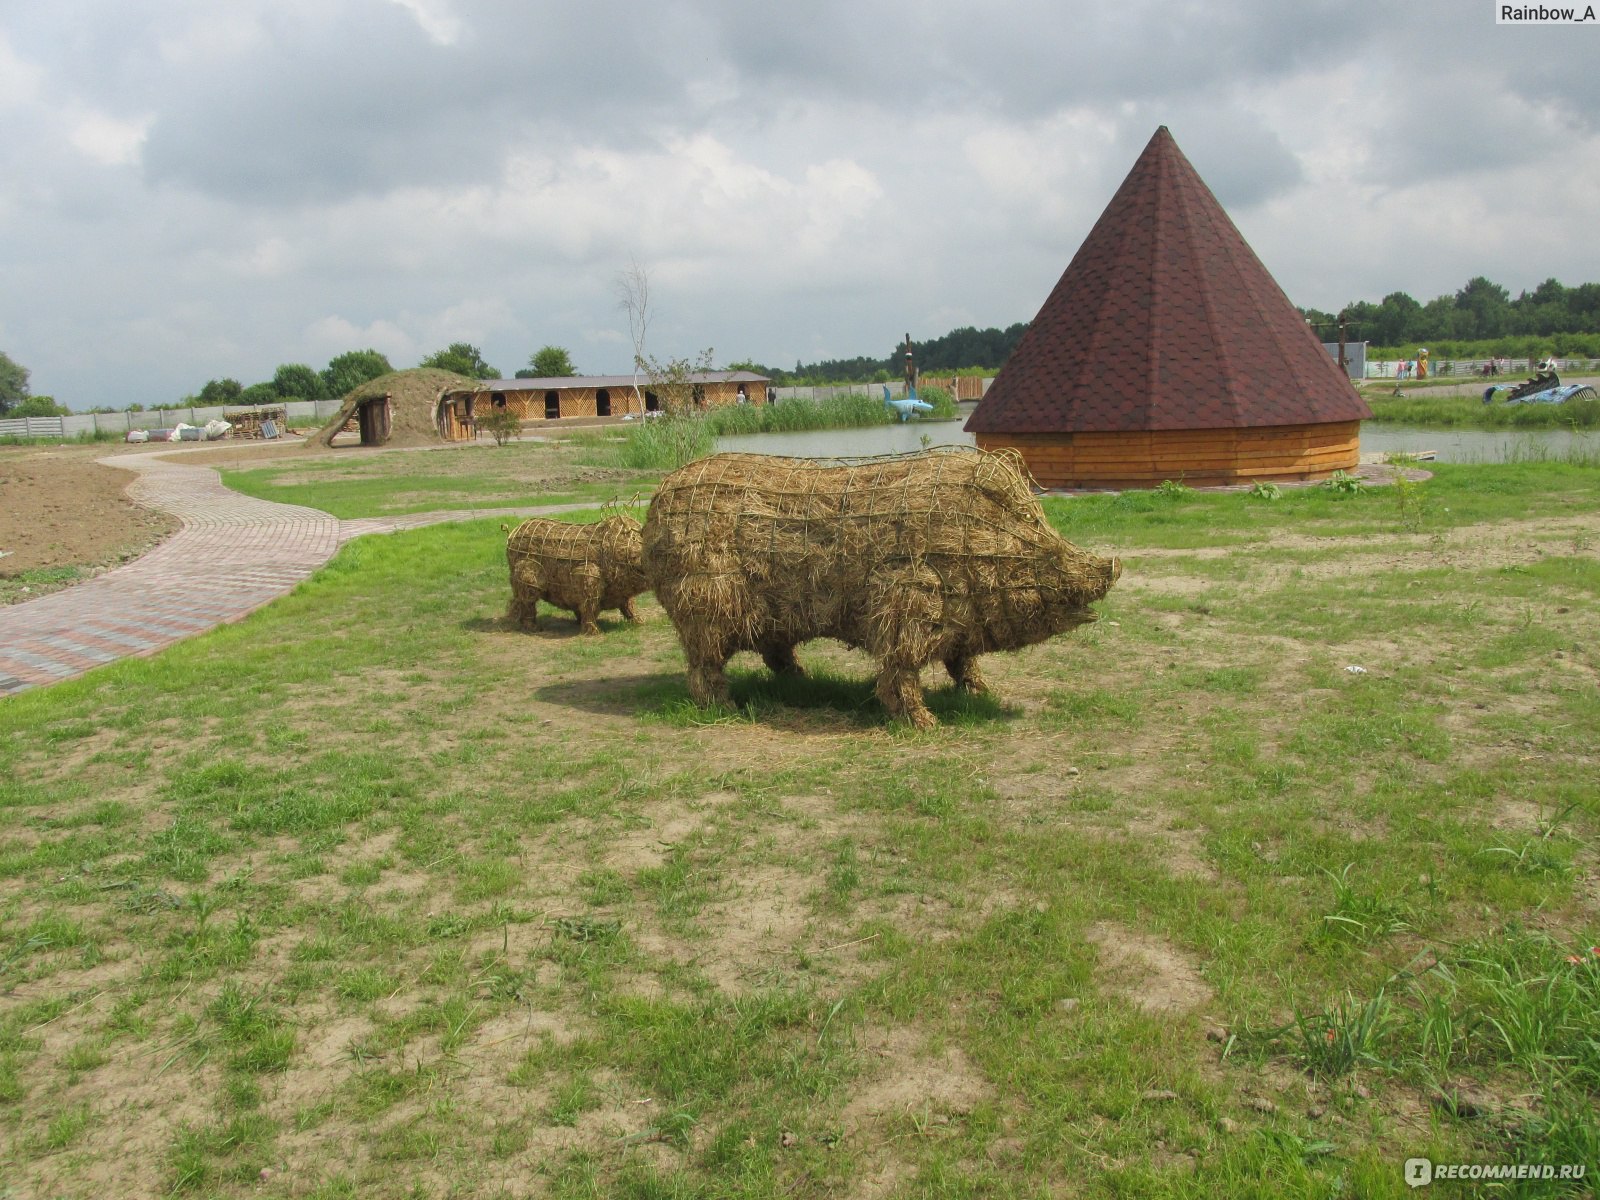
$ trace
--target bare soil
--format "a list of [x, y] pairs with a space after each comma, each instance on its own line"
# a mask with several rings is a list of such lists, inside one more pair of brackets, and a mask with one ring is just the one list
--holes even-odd
[[[179, 527], [176, 518], [134, 505], [125, 491], [135, 475], [94, 461], [107, 452], [101, 446], [0, 449], [0, 552], [0, 579], [44, 569], [77, 567], [89, 574], [113, 566], [143, 553]], [[44, 584], [10, 598], [27, 599], [49, 585]]]

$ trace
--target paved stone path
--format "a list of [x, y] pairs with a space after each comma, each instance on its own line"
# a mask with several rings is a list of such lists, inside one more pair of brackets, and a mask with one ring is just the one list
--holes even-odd
[[247, 497], [224, 487], [216, 471], [152, 455], [121, 455], [104, 462], [139, 474], [128, 493], [139, 504], [173, 513], [182, 523], [180, 530], [144, 557], [78, 585], [23, 604], [0, 607], [0, 697], [69, 678], [126, 656], [150, 654], [180, 640], [236, 620], [289, 591], [327, 561], [342, 543], [358, 536], [488, 516], [516, 516], [573, 511], [592, 505], [564, 505], [437, 512], [343, 521], [319, 510]]

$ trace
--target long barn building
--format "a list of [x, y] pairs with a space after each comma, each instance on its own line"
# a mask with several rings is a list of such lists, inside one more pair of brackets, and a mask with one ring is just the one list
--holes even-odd
[[[663, 401], [646, 378], [629, 376], [576, 376], [483, 381], [473, 388], [448, 391], [440, 398], [439, 427], [446, 440], [465, 440], [475, 436], [476, 421], [496, 408], [511, 409], [522, 421], [618, 418], [660, 411]], [[689, 377], [691, 403], [703, 408], [740, 403], [766, 403], [769, 378], [747, 371], [696, 372]]]

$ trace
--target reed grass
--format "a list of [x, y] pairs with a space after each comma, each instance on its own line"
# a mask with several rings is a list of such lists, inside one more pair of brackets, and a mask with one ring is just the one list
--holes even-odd
[[1558, 404], [1507, 404], [1503, 402], [1484, 403], [1481, 396], [1451, 396], [1408, 395], [1400, 397], [1368, 396], [1368, 403], [1373, 413], [1372, 421], [1381, 424], [1400, 424], [1442, 428], [1508, 429], [1587, 429], [1600, 427], [1600, 404], [1592, 400], [1571, 400]]

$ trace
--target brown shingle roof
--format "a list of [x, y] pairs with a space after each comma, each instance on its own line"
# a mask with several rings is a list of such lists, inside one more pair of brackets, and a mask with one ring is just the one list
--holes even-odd
[[1305, 424], [1366, 419], [1371, 412], [1236, 229], [1164, 126], [1147, 145], [968, 422], [968, 431], [994, 433], [1173, 430]]

